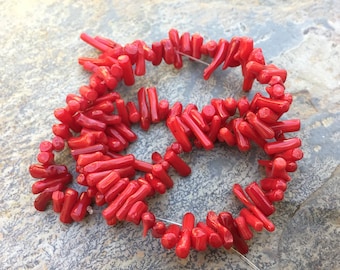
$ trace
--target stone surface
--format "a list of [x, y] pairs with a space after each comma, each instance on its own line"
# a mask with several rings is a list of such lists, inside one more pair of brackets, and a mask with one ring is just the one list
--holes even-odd
[[[192, 33], [199, 32], [208, 40], [243, 35], [254, 37], [255, 45], [262, 48], [267, 61], [288, 70], [287, 91], [293, 94], [294, 104], [286, 117], [302, 119], [302, 130], [297, 134], [303, 141], [304, 159], [299, 162], [299, 170], [294, 173], [284, 200], [277, 204], [277, 212], [271, 217], [276, 226], [275, 233], [261, 232], [250, 241], [250, 251], [246, 257], [260, 269], [335, 269], [340, 267], [335, 250], [339, 249], [339, 232], [340, 96], [340, 15], [340, 6], [336, 0], [316, 1], [309, 0], [276, 2], [272, 1], [159, 1], [90, 1], [85, 4], [78, 1], [29, 0], [25, 1], [0, 1], [0, 38], [1, 42], [0, 59], [1, 110], [0, 119], [1, 174], [0, 217], [1, 269], [250, 269], [249, 265], [233, 251], [211, 250], [201, 253], [192, 252], [186, 260], [178, 260], [173, 251], [165, 251], [158, 241], [149, 236], [141, 238], [141, 227], [123, 223], [111, 228], [105, 224], [98, 208], [82, 222], [69, 225], [62, 224], [51, 208], [40, 214], [32, 205], [35, 197], [30, 191], [33, 180], [28, 173], [28, 165], [34, 163], [40, 141], [51, 138], [51, 126], [55, 123], [53, 109], [64, 106], [66, 94], [77, 92], [79, 87], [88, 82], [88, 75], [77, 63], [78, 56], [95, 56], [97, 52], [79, 40], [80, 32], [110, 37], [123, 45], [140, 38], [149, 43], [164, 38], [171, 27]], [[185, 156], [192, 166], [193, 174], [185, 179], [175, 178], [176, 185], [168, 194], [150, 199], [150, 208], [160, 217], [179, 223], [185, 211], [190, 211], [203, 220], [208, 210], [238, 212], [240, 205], [229, 191], [234, 182], [245, 184], [262, 177], [255, 160], [265, 155], [258, 150], [243, 154], [219, 145], [212, 152], [196, 151]], [[216, 71], [209, 81], [204, 81], [201, 76], [204, 66], [186, 60], [181, 72], [164, 64], [156, 68], [147, 65], [147, 76], [137, 79], [136, 85], [130, 88], [119, 86], [123, 97], [134, 100], [139, 87], [156, 85], [161, 98], [167, 98], [172, 103], [178, 100], [186, 104], [190, 101], [202, 106], [213, 97], [242, 96], [240, 70]], [[145, 133], [136, 127], [140, 140], [128, 149], [141, 159], [150, 160], [150, 154], [156, 150], [162, 152], [172, 139], [163, 124], [158, 124]], [[75, 167], [66, 150], [57, 157], [58, 161]], [[260, 90], [261, 86], [255, 85], [254, 90]]]

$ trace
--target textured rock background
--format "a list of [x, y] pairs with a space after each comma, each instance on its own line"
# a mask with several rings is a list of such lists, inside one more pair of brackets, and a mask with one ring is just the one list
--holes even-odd
[[[253, 238], [247, 258], [260, 269], [339, 269], [338, 248], [340, 229], [339, 211], [340, 147], [340, 6], [336, 0], [314, 1], [309, 0], [297, 1], [198, 1], [89, 1], [85, 4], [80, 1], [29, 0], [25, 1], [0, 1], [0, 87], [1, 112], [0, 117], [1, 176], [0, 215], [0, 269], [250, 269], [248, 265], [233, 251], [209, 250], [203, 253], [192, 252], [186, 260], [178, 260], [173, 251], [165, 251], [157, 240], [141, 237], [141, 228], [130, 224], [121, 224], [110, 228], [103, 222], [99, 208], [82, 222], [69, 225], [61, 224], [51, 209], [39, 214], [32, 206], [34, 198], [30, 191], [33, 181], [26, 168], [34, 161], [40, 141], [51, 138], [51, 127], [55, 122], [53, 115], [54, 108], [64, 106], [64, 99], [69, 92], [76, 93], [81, 85], [88, 83], [88, 75], [77, 63], [78, 56], [96, 56], [96, 51], [79, 40], [80, 32], [109, 37], [122, 44], [141, 38], [149, 44], [166, 36], [172, 26], [181, 32], [199, 32], [207, 39], [230, 38], [237, 35], [253, 36], [256, 46], [263, 48], [266, 60], [288, 70], [287, 90], [294, 95], [294, 104], [286, 117], [302, 119], [302, 130], [298, 134], [303, 140], [304, 159], [300, 161], [284, 200], [277, 204], [277, 212], [271, 217], [277, 228], [275, 233], [262, 232]], [[208, 210], [238, 212], [240, 205], [231, 194], [230, 189], [234, 182], [245, 184], [262, 177], [255, 160], [265, 155], [257, 150], [244, 154], [221, 146], [210, 152], [196, 151], [184, 157], [192, 164], [193, 174], [185, 179], [177, 178], [175, 188], [165, 196], [153, 198], [149, 206], [159, 216], [179, 223], [185, 211], [193, 211], [198, 218], [203, 219]], [[191, 101], [202, 106], [213, 97], [242, 96], [240, 70], [216, 71], [208, 82], [202, 79], [203, 65], [187, 61], [180, 72], [164, 64], [156, 68], [147, 65], [147, 76], [137, 79], [136, 85], [129, 89], [122, 87], [123, 97], [133, 99], [140, 86], [157, 86], [160, 97], [169, 99], [171, 103], [180, 100], [185, 104]], [[146, 134], [135, 128], [141, 139], [129, 149], [142, 159], [149, 160], [154, 149], [161, 152], [172, 139], [162, 124], [152, 127]], [[57, 159], [74, 167], [67, 151]], [[256, 84], [253, 90], [261, 90]]]

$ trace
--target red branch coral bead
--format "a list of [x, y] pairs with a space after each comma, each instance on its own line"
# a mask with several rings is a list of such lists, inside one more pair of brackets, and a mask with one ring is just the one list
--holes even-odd
[[153, 60], [152, 59], [152, 63], [154, 66], [158, 66], [162, 61], [162, 55], [163, 47], [161, 43], [162, 42], [153, 42], [152, 45], [152, 51], [154, 52], [155, 56]]
[[144, 238], [146, 236], [149, 229], [153, 228], [154, 225], [156, 221], [154, 214], [150, 212], [144, 212], [141, 217], [143, 224], [143, 234]]
[[234, 220], [232, 216], [229, 212], [222, 212], [218, 215], [218, 219], [220, 223], [224, 226], [231, 232], [233, 239], [233, 244], [236, 249], [242, 254], [246, 254], [248, 251], [248, 246], [244, 240], [245, 239], [241, 238], [239, 234], [235, 225]]
[[271, 215], [275, 210], [275, 208], [267, 198], [261, 189], [256, 182], [253, 182], [246, 187], [245, 190], [248, 195], [257, 207], [267, 216]]
[[193, 248], [198, 251], [202, 251], [206, 250], [208, 241], [207, 239], [207, 235], [204, 231], [203, 229], [196, 227], [197, 228], [193, 228], [191, 232], [191, 240]]
[[121, 178], [123, 179], [119, 179], [117, 183], [115, 184], [106, 192], [104, 197], [106, 202], [109, 203], [110, 203], [115, 200], [120, 193], [125, 190], [129, 183], [129, 179], [127, 178]]
[[34, 202], [34, 207], [39, 211], [45, 211], [49, 202], [52, 200], [52, 196], [55, 191], [59, 191], [62, 187], [62, 184], [58, 184], [58, 185], [47, 188], [41, 193], [37, 197]]
[[165, 223], [161, 221], [156, 221], [152, 228], [152, 229], [151, 233], [152, 232], [153, 237], [157, 238], [161, 238], [165, 233], [166, 231], [166, 227]]
[[269, 201], [274, 202], [283, 200], [284, 196], [284, 191], [280, 189], [275, 189], [277, 190], [272, 190], [268, 192], [265, 194]]
[[138, 94], [138, 101], [140, 112], [140, 120], [141, 128], [144, 130], [148, 130], [150, 126], [151, 121], [151, 117], [150, 113], [146, 99], [146, 91], [143, 87], [139, 89]]
[[139, 184], [135, 181], [131, 181], [123, 191], [117, 196], [115, 200], [111, 202], [109, 206], [103, 210], [102, 214], [105, 219], [108, 220], [112, 219], [112, 218], [116, 217], [116, 214], [128, 198], [138, 190], [139, 186]]
[[126, 107], [128, 112], [129, 121], [132, 123], [138, 123], [140, 120], [140, 114], [137, 108], [135, 103], [131, 101], [130, 101], [126, 103]]
[[91, 202], [91, 198], [89, 197], [87, 192], [82, 192], [78, 200], [72, 210], [70, 215], [74, 221], [81, 221], [85, 216], [87, 212], [87, 208], [90, 204]]
[[213, 229], [218, 233], [221, 238], [222, 239], [224, 248], [229, 249], [232, 247], [233, 243], [233, 237], [231, 233], [227, 228], [222, 225], [218, 219], [218, 215], [214, 212], [213, 211], [209, 211], [206, 218], [206, 223], [209, 227]]
[[202, 109], [202, 113], [201, 111], [202, 116], [206, 122], [210, 123], [215, 115], [216, 113], [215, 107], [213, 105], [209, 104], [207, 105], [205, 105]]
[[129, 154], [124, 156], [113, 159], [100, 161], [96, 161], [89, 164], [84, 167], [84, 173], [90, 173], [103, 171], [108, 170], [116, 169], [127, 166], [132, 165], [134, 164], [135, 158], [132, 154]]
[[210, 139], [205, 134], [197, 125], [190, 116], [189, 114], [185, 113], [183, 113], [182, 116], [183, 121], [190, 129], [194, 134], [199, 141], [206, 150], [211, 150], [214, 146]]
[[42, 152], [52, 152], [54, 148], [53, 143], [49, 141], [42, 141], [39, 146], [39, 150]]
[[254, 205], [249, 201], [244, 192], [242, 188], [239, 184], [234, 184], [233, 189], [234, 194], [238, 197], [238, 198], [254, 215], [262, 222], [264, 227], [269, 231], [274, 231], [275, 229], [275, 227], [273, 223]]
[[61, 212], [64, 200], [64, 192], [57, 190], [52, 193], [52, 198], [53, 208], [54, 212], [59, 213]]
[[72, 210], [76, 203], [78, 198], [78, 193], [76, 190], [69, 188], [65, 191], [63, 206], [61, 210], [60, 217], [60, 221], [64, 223], [71, 223], [73, 220], [71, 216], [71, 214]]
[[39, 161], [40, 163], [46, 165], [55, 163], [54, 162], [54, 154], [51, 152], [39, 152], [37, 156], [38, 163]]
[[100, 180], [98, 182], [96, 185], [97, 190], [101, 192], [102, 194], [106, 194], [112, 186], [114, 186], [120, 179], [120, 175], [114, 170], [113, 169], [110, 173]]
[[183, 151], [188, 152], [190, 152], [192, 148], [191, 142], [183, 129], [179, 121], [179, 117], [178, 116], [174, 116], [167, 119], [167, 125], [173, 135], [178, 143], [180, 143], [183, 149]]
[[133, 204], [137, 202], [145, 199], [150, 193], [152, 189], [152, 187], [148, 184], [142, 184], [137, 191], [128, 198], [118, 211], [116, 215], [117, 219], [120, 220], [124, 220], [130, 209], [133, 205]]
[[118, 62], [123, 71], [123, 75], [124, 83], [128, 86], [130, 86], [134, 84], [135, 82], [132, 66], [130, 59], [127, 55], [122, 55], [118, 57]]
[[137, 225], [140, 223], [142, 214], [146, 212], [148, 209], [148, 207], [146, 203], [142, 201], [138, 201], [133, 204], [128, 212], [126, 217], [126, 221], [132, 222]]
[[155, 87], [151, 87], [147, 89], [147, 93], [149, 102], [150, 109], [151, 121], [153, 123], [157, 123], [160, 121], [159, 114], [159, 110], [158, 105], [159, 107], [158, 100], [158, 96]]
[[248, 151], [250, 148], [250, 142], [248, 138], [243, 135], [240, 131], [239, 126], [242, 122], [243, 121], [241, 118], [237, 118], [233, 120], [232, 125], [236, 140], [236, 143], [240, 151]]
[[191, 246], [191, 232], [194, 227], [195, 219], [194, 215], [192, 213], [188, 212], [189, 213], [184, 214], [182, 224], [181, 236], [176, 246], [176, 251], [175, 249], [176, 255], [180, 258], [186, 258], [189, 254]]
[[227, 52], [228, 47], [228, 43], [226, 40], [222, 39], [219, 42], [216, 53], [214, 53], [213, 60], [208, 67], [204, 70], [203, 77], [206, 80], [208, 80], [211, 75], [217, 68], [220, 64], [222, 64], [225, 59]]
[[253, 235], [252, 231], [249, 228], [246, 222], [246, 220], [243, 216], [239, 216], [234, 219], [238, 231], [240, 235], [244, 240], [248, 240], [252, 239]]
[[197, 225], [197, 227], [202, 229], [207, 235], [207, 240], [210, 246], [214, 248], [219, 248], [223, 245], [223, 241], [219, 234], [214, 230], [207, 225], [206, 223], [202, 222], [198, 222]]
[[81, 126], [86, 128], [100, 131], [104, 131], [106, 128], [106, 124], [102, 122], [88, 117], [82, 113], [78, 113], [78, 114], [74, 116], [75, 121]]
[[281, 141], [271, 142], [267, 143], [264, 147], [265, 152], [269, 155], [276, 154], [295, 148], [300, 147], [301, 145], [301, 141], [299, 138], [295, 137], [296, 138], [292, 138]]
[[195, 59], [200, 59], [201, 57], [201, 48], [203, 44], [203, 37], [200, 35], [196, 33], [197, 34], [193, 34], [191, 38], [192, 52], [192, 57], [197, 58]]
[[32, 192], [33, 194], [37, 194], [43, 192], [45, 189], [61, 184], [64, 186], [65, 186], [72, 180], [72, 176], [68, 173], [63, 175], [49, 178], [45, 178], [41, 180], [35, 182], [32, 186]]
[[240, 212], [240, 215], [245, 218], [246, 222], [256, 231], [261, 231], [263, 228], [263, 222], [260, 220], [246, 208], [242, 208]]
[[167, 249], [171, 249], [175, 247], [179, 239], [179, 237], [181, 229], [179, 225], [175, 224], [172, 224], [168, 226], [164, 235], [162, 236], [161, 241], [162, 246]]
[[58, 152], [59, 151], [63, 150], [65, 145], [64, 139], [58, 136], [54, 136], [56, 137], [53, 137], [52, 141], [53, 149]]
[[274, 138], [275, 134], [271, 127], [266, 125], [266, 124], [259, 119], [258, 118], [253, 112], [248, 112], [246, 116], [247, 121], [251, 124], [260, 136], [264, 139], [270, 139]]
[[191, 173], [191, 169], [186, 162], [177, 155], [174, 151], [170, 150], [165, 153], [164, 159], [169, 162], [172, 167], [176, 170], [178, 174], [184, 177], [189, 175]]
[[260, 184], [261, 188], [265, 191], [275, 190], [279, 189], [280, 190], [285, 191], [287, 187], [286, 181], [282, 180], [284, 179], [276, 178], [265, 178], [261, 180], [260, 179]]
[[152, 168], [152, 174], [158, 178], [159, 178], [162, 183], [168, 188], [172, 188], [174, 184], [173, 180], [171, 178], [167, 173], [161, 164], [154, 164]]

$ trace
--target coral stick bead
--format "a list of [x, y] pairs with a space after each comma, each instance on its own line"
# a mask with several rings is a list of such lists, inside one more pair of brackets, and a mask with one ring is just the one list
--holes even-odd
[[174, 151], [170, 150], [168, 151], [167, 151], [164, 157], [165, 160], [169, 162], [172, 167], [176, 170], [178, 174], [184, 177], [190, 175], [191, 171], [191, 169], [187, 163], [177, 155]]
[[152, 187], [148, 184], [142, 184], [137, 191], [128, 198], [127, 199], [121, 207], [116, 214], [117, 219], [120, 220], [124, 220], [126, 217], [133, 204], [139, 201], [143, 200], [151, 193], [152, 189]]
[[263, 227], [263, 222], [260, 220], [252, 213], [246, 208], [242, 208], [240, 212], [240, 216], [244, 217], [247, 224], [248, 224], [256, 231], [262, 231]]
[[128, 155], [123, 156], [113, 159], [100, 161], [96, 161], [89, 164], [84, 167], [84, 173], [90, 173], [103, 171], [108, 170], [117, 169], [128, 166], [133, 165], [135, 158], [132, 154], [128, 154]]
[[193, 228], [191, 232], [191, 238], [192, 246], [195, 250], [200, 251], [202, 251], [206, 250], [208, 241], [207, 236], [203, 229], [196, 227], [197, 228]]
[[180, 124], [178, 116], [174, 116], [167, 119], [167, 125], [173, 135], [178, 143], [180, 143], [182, 147], [184, 152], [190, 152], [192, 148], [191, 142]]
[[115, 200], [111, 202], [109, 206], [102, 211], [102, 213], [103, 217], [107, 220], [109, 220], [115, 217], [117, 212], [129, 197], [137, 191], [139, 187], [139, 184], [136, 182], [138, 181], [131, 181], [127, 186], [118, 196]]
[[142, 129], [144, 130], [148, 130], [150, 126], [151, 121], [151, 117], [150, 112], [146, 99], [146, 91], [144, 87], [140, 88], [137, 94], [139, 107], [140, 113], [140, 124]]
[[165, 234], [166, 230], [166, 226], [164, 222], [160, 221], [156, 221], [153, 227], [152, 228], [151, 232], [153, 237], [158, 238], [160, 238]]
[[218, 219], [218, 215], [214, 212], [213, 211], [209, 211], [206, 218], [206, 224], [211, 228], [215, 230], [219, 235], [223, 241], [223, 244], [224, 248], [229, 249], [232, 247], [233, 243], [233, 237], [230, 231], [220, 223]]
[[235, 225], [234, 219], [233, 219], [232, 215], [228, 212], [222, 212], [218, 215], [218, 219], [220, 223], [224, 226], [231, 232], [233, 239], [233, 244], [236, 249], [242, 254], [246, 254], [247, 253], [249, 249], [247, 244], [241, 236], [240, 238], [240, 236]]
[[99, 181], [96, 185], [97, 190], [103, 194], [106, 194], [112, 186], [113, 186], [120, 180], [120, 176], [117, 172], [113, 170], [107, 175]]
[[267, 216], [271, 215], [275, 210], [275, 208], [267, 198], [261, 189], [256, 182], [252, 182], [252, 183], [248, 185], [245, 189], [246, 192], [251, 199], [254, 203], [261, 211], [263, 213]]
[[129, 183], [129, 179], [127, 178], [122, 178], [105, 193], [107, 194], [104, 194], [104, 198], [107, 203], [110, 203], [115, 200], [120, 193], [125, 190]]
[[64, 200], [64, 192], [57, 190], [58, 191], [54, 191], [52, 195], [52, 200], [53, 208], [54, 212], [59, 213], [61, 212]]
[[152, 168], [152, 174], [158, 178], [168, 189], [173, 187], [174, 183], [170, 176], [166, 172], [161, 164], [154, 164]]
[[131, 101], [130, 101], [126, 103], [126, 106], [128, 111], [129, 121], [132, 123], [138, 123], [140, 120], [140, 114], [137, 108], [135, 103]]
[[72, 210], [76, 203], [78, 198], [78, 192], [75, 190], [71, 188], [68, 188], [65, 192], [63, 206], [60, 215], [60, 221], [64, 223], [71, 223], [73, 220], [71, 216], [71, 214]]
[[81, 126], [85, 128], [92, 129], [92, 130], [105, 131], [106, 127], [106, 124], [102, 122], [88, 117], [82, 113], [79, 113], [74, 116], [75, 121]]
[[178, 257], [182, 259], [183, 259], [187, 258], [190, 252], [191, 242], [191, 230], [186, 230], [181, 233], [181, 237], [176, 246], [175, 252]]
[[128, 86], [130, 86], [134, 84], [135, 83], [135, 79], [132, 66], [130, 59], [128, 55], [122, 55], [118, 57], [118, 62], [123, 71], [123, 77], [124, 83]]
[[270, 139], [274, 138], [275, 134], [272, 128], [265, 123], [260, 120], [253, 112], [249, 112], [246, 114], [246, 118], [249, 123], [250, 123], [260, 136], [264, 139]]
[[210, 246], [214, 248], [219, 248], [223, 245], [223, 241], [219, 234], [214, 230], [207, 225], [206, 223], [202, 222], [198, 222], [197, 225], [197, 227], [201, 228], [207, 235], [207, 240]]
[[63, 187], [63, 185], [61, 184], [57, 184], [57, 185], [50, 187], [47, 188], [41, 193], [37, 196], [34, 202], [34, 206], [36, 210], [41, 211], [45, 211], [49, 203], [52, 199], [52, 196], [55, 191], [58, 191], [62, 189]]
[[125, 220], [133, 223], [137, 225], [140, 223], [142, 214], [146, 212], [148, 209], [148, 207], [146, 203], [142, 201], [137, 201], [137, 202], [133, 204], [128, 212]]
[[239, 216], [234, 219], [237, 229], [237, 230], [242, 238], [245, 240], [249, 240], [253, 237], [253, 233], [252, 232], [249, 228], [247, 223], [246, 222], [245, 218], [243, 216]]
[[189, 32], [185, 32], [181, 35], [180, 40], [180, 51], [185, 54], [191, 56], [192, 56], [193, 52], [192, 47], [190, 36], [190, 34]]
[[271, 142], [267, 143], [264, 147], [265, 152], [269, 155], [276, 154], [286, 151], [290, 149], [296, 148], [301, 146], [301, 141], [299, 138], [295, 137], [296, 138], [292, 138], [281, 141]]
[[45, 178], [41, 180], [35, 182], [32, 186], [32, 192], [33, 194], [37, 194], [42, 192], [47, 189], [58, 185], [60, 184], [64, 187], [65, 186], [72, 180], [72, 175], [67, 173], [67, 174], [60, 176], [53, 177], [49, 178]]
[[229, 43], [226, 40], [222, 39], [219, 42], [216, 53], [214, 55], [213, 61], [210, 63], [208, 67], [204, 70], [203, 74], [203, 78], [206, 80], [208, 80], [211, 75], [217, 68], [220, 64], [222, 64], [225, 59], [227, 52]]
[[191, 38], [192, 54], [193, 57], [197, 59], [200, 59], [201, 57], [201, 48], [203, 44], [203, 37], [201, 35], [197, 34], [193, 34]]
[[149, 102], [150, 110], [151, 122], [153, 123], [157, 123], [160, 121], [159, 112], [159, 105], [157, 92], [155, 87], [149, 87], [151, 88], [147, 88], [147, 93]]
[[149, 212], [144, 212], [141, 217], [143, 225], [143, 237], [145, 237], [146, 236], [149, 229], [153, 228], [154, 224], [155, 226], [156, 219], [153, 213]]
[[170, 224], [172, 225], [169, 225], [164, 235], [162, 236], [161, 241], [162, 246], [167, 249], [171, 249], [175, 247], [179, 239], [179, 237], [181, 229], [179, 225], [175, 224]]
[[92, 200], [88, 195], [88, 193], [86, 192], [82, 192], [78, 200], [74, 206], [70, 214], [73, 220], [78, 222], [82, 220], [85, 216], [87, 212], [87, 208], [90, 204]]
[[274, 202], [280, 201], [283, 200], [284, 196], [284, 191], [280, 189], [275, 189], [277, 190], [272, 190], [268, 192], [265, 194], [269, 201]]
[[277, 178], [265, 178], [260, 180], [260, 184], [261, 188], [265, 191], [275, 190], [279, 189], [283, 191], [285, 191], [287, 188], [286, 180], [285, 182], [283, 179]]
[[162, 46], [161, 42], [153, 42], [152, 45], [152, 51], [154, 52], [155, 56], [153, 60], [152, 59], [152, 64], [155, 66], [157, 66], [161, 63], [163, 58], [162, 57], [163, 51], [162, 53], [163, 49], [163, 44]]
[[189, 114], [185, 113], [183, 113], [181, 117], [182, 117], [183, 121], [189, 128], [194, 134], [197, 139], [199, 140], [203, 147], [207, 150], [211, 150], [214, 146], [214, 145], [204, 132], [199, 128], [190, 116]]
[[250, 148], [250, 143], [248, 138], [243, 135], [240, 131], [239, 126], [242, 122], [243, 121], [241, 118], [237, 118], [233, 120], [232, 125], [233, 130], [235, 135], [237, 145], [239, 150], [242, 151], [248, 151]]

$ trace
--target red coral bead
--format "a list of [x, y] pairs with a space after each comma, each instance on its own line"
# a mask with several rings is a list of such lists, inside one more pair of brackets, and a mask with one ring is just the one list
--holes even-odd
[[64, 223], [71, 223], [73, 220], [71, 216], [71, 213], [73, 208], [77, 201], [78, 197], [78, 192], [75, 190], [71, 188], [68, 188], [65, 192], [63, 206], [60, 215], [60, 221]]
[[148, 207], [146, 203], [142, 201], [137, 201], [137, 202], [133, 204], [128, 212], [125, 220], [133, 223], [137, 225], [140, 223], [142, 214], [146, 212], [148, 209]]
[[143, 234], [144, 238], [146, 236], [149, 229], [153, 228], [154, 224], [155, 226], [156, 220], [154, 214], [150, 212], [144, 212], [141, 217], [143, 225]]
[[164, 235], [162, 236], [161, 241], [162, 246], [167, 249], [171, 249], [175, 247], [178, 242], [181, 229], [179, 225], [175, 224], [172, 224], [168, 226]]

